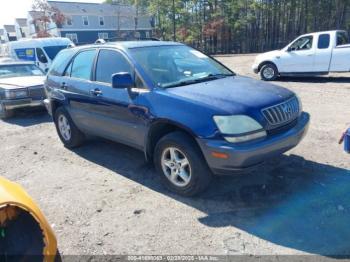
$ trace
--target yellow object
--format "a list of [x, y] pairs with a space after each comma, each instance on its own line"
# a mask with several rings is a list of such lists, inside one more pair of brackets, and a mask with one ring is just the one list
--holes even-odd
[[0, 210], [3, 209], [4, 211], [0, 213], [0, 226], [6, 224], [6, 220], [10, 220], [16, 217], [17, 213], [15, 206], [16, 207], [26, 211], [37, 221], [44, 235], [44, 241], [45, 245], [43, 253], [45, 257], [45, 261], [54, 262], [57, 251], [57, 241], [55, 236], [51, 227], [38, 207], [27, 193], [23, 190], [21, 186], [8, 180], [4, 178], [0, 177]]

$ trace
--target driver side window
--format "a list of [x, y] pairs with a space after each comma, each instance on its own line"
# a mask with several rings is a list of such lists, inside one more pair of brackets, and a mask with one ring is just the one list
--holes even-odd
[[311, 36], [304, 36], [306, 37], [302, 37], [295, 41], [290, 47], [292, 51], [299, 51], [310, 50], [312, 48], [313, 44], [313, 37]]
[[47, 57], [46, 56], [41, 48], [36, 48], [36, 52], [38, 60], [39, 61], [42, 63], [48, 63]]

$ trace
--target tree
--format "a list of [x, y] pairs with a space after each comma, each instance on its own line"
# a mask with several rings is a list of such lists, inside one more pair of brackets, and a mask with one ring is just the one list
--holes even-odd
[[35, 26], [37, 30], [37, 36], [38, 38], [45, 37], [50, 37], [51, 35], [49, 31], [49, 26], [52, 22], [56, 24], [58, 28], [62, 27], [62, 26], [65, 21], [65, 17], [61, 12], [60, 10], [54, 7], [50, 6], [46, 0], [34, 0], [32, 7], [33, 10], [37, 12], [38, 15], [36, 17], [33, 21], [33, 23]]

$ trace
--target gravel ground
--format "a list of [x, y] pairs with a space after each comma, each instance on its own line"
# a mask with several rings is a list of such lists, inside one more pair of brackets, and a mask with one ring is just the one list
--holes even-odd
[[[350, 74], [313, 78], [283, 79], [275, 83], [291, 89], [302, 98], [305, 110], [311, 114], [312, 121], [308, 135], [299, 146], [286, 154], [270, 161], [254, 172], [240, 176], [216, 178], [207, 192], [201, 196], [193, 199], [180, 197], [164, 190], [153, 168], [145, 162], [142, 153], [126, 146], [97, 139], [90, 141], [83, 147], [72, 151], [64, 148], [58, 138], [53, 124], [47, 114], [38, 112], [25, 113], [7, 121], [0, 121], [0, 175], [20, 183], [38, 203], [52, 225], [57, 237], [61, 254], [65, 255], [122, 254], [207, 254], [217, 255], [238, 254], [261, 255], [293, 254], [350, 255], [350, 189], [350, 160], [337, 143], [341, 133], [350, 123]], [[222, 56], [218, 59], [240, 74], [257, 78], [250, 69], [254, 56]]]

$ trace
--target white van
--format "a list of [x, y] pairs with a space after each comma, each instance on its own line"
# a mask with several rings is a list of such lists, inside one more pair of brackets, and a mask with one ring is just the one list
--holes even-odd
[[3, 45], [1, 49], [1, 55], [10, 57], [17, 60], [24, 60], [33, 62], [40, 68], [45, 72], [47, 72], [53, 60], [58, 53], [60, 51], [70, 46], [74, 46], [73, 42], [67, 38], [39, 38], [37, 39], [25, 39], [17, 41], [10, 42]]

